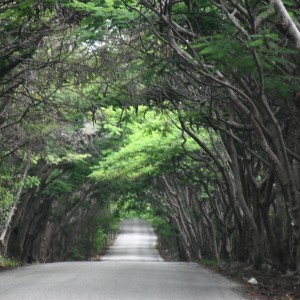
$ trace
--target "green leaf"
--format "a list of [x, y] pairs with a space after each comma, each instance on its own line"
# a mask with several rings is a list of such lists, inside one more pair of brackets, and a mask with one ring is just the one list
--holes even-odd
[[261, 38], [254, 41], [250, 42], [249, 41], [249, 46], [253, 47], [257, 47], [263, 44], [264, 42], [265, 41]]

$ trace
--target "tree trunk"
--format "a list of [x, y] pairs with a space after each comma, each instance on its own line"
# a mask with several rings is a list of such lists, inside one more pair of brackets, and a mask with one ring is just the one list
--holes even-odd
[[6, 237], [11, 221], [17, 206], [17, 204], [22, 193], [23, 189], [23, 183], [25, 180], [29, 171], [31, 164], [31, 159], [32, 155], [31, 153], [27, 159], [21, 181], [21, 185], [18, 190], [12, 207], [9, 215], [7, 219], [4, 227], [0, 233], [0, 254], [4, 256], [8, 255], [7, 254], [7, 244], [8, 240]]

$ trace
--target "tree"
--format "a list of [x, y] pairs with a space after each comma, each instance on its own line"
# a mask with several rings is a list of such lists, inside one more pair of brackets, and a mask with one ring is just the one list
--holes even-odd
[[[128, 46], [139, 51], [139, 60], [136, 55], [132, 60], [144, 74], [127, 85], [142, 101], [178, 113], [181, 129], [192, 137], [213, 161], [222, 178], [220, 183], [224, 186], [239, 229], [240, 242], [250, 233], [251, 239], [250, 250], [244, 255], [251, 257], [253, 252], [256, 266], [261, 265], [264, 245], [266, 238], [272, 252], [274, 265], [288, 266], [286, 262], [281, 261], [283, 251], [290, 259], [289, 266], [293, 267], [296, 258], [291, 256], [296, 243], [290, 238], [288, 249], [281, 243], [277, 243], [269, 215], [270, 211], [284, 212], [278, 208], [284, 205], [290, 213], [289, 206], [293, 205], [293, 213], [275, 216], [280, 222], [289, 224], [293, 220], [294, 228], [288, 225], [284, 236], [292, 238], [291, 232], [297, 232], [298, 225], [294, 222], [298, 217], [298, 204], [299, 196], [297, 192], [298, 178], [294, 175], [298, 165], [297, 143], [290, 143], [298, 133], [290, 129], [299, 122], [292, 99], [290, 89], [297, 89], [298, 83], [296, 64], [297, 60], [294, 39], [286, 33], [275, 12], [266, 2], [261, 2], [257, 8], [245, 3], [235, 4], [230, 1], [198, 2], [187, 4], [183, 2], [159, 3], [154, 4], [143, 0], [139, 5], [125, 4], [132, 11], [138, 12], [141, 17], [134, 20], [140, 34], [133, 30], [131, 35], [127, 27], [124, 32], [130, 37]], [[195, 127], [204, 126], [212, 128], [217, 132], [222, 140], [222, 150], [217, 153], [208, 150], [195, 131]], [[296, 4], [291, 2], [286, 7], [291, 10]], [[209, 22], [201, 23], [203, 15]], [[249, 120], [249, 125], [244, 125], [244, 120]], [[280, 249], [276, 249], [276, 245], [280, 244]], [[283, 241], [282, 234], [278, 239]], [[284, 107], [287, 100], [288, 108]]]
[[[299, 166], [299, 116], [297, 103], [299, 83], [299, 35], [297, 1], [178, 1], [144, 1], [132, 1], [81, 1], [40, 4], [29, 5], [5, 4], [1, 12], [6, 33], [0, 37], [4, 41], [2, 51], [3, 76], [0, 82], [5, 100], [0, 108], [2, 132], [1, 167], [15, 166], [1, 177], [3, 200], [0, 209], [11, 212], [7, 207], [15, 207], [12, 197], [20, 192], [21, 203], [17, 205], [14, 225], [34, 224], [30, 231], [24, 229], [23, 237], [29, 242], [26, 247], [32, 253], [40, 249], [42, 235], [48, 232], [39, 221], [50, 207], [57, 212], [68, 215], [61, 223], [51, 220], [54, 231], [60, 231], [58, 244], [64, 244], [66, 240], [61, 228], [68, 228], [75, 217], [74, 231], [91, 215], [84, 207], [95, 200], [95, 196], [84, 192], [92, 185], [94, 191], [103, 190], [111, 201], [117, 201], [131, 194], [147, 200], [166, 221], [173, 224], [178, 232], [182, 259], [186, 260], [227, 257], [250, 261], [258, 268], [262, 263], [271, 261], [274, 267], [284, 271], [290, 268], [298, 272], [300, 263]], [[84, 166], [73, 169], [74, 158], [85, 154], [92, 155], [87, 159], [92, 166], [91, 175]], [[24, 177], [40, 179], [39, 187], [20, 190]], [[80, 174], [81, 194], [71, 184], [72, 172]], [[37, 212], [32, 208], [41, 194], [44, 203], [50, 198], [49, 207], [41, 205]], [[66, 190], [63, 203], [59, 203], [55, 190], [59, 187]], [[56, 174], [56, 178], [46, 194], [47, 180]], [[34, 163], [36, 157], [45, 174], [38, 173]], [[80, 205], [72, 207], [73, 199], [79, 193]], [[61, 259], [68, 252], [65, 247], [61, 253], [51, 256]], [[14, 185], [6, 183], [16, 176], [21, 180]], [[92, 128], [91, 134], [83, 135], [85, 126]], [[99, 224], [92, 217], [91, 228]], [[29, 232], [34, 232], [39, 238], [30, 238]], [[27, 170], [28, 156], [33, 165]], [[43, 83], [51, 77], [51, 85]], [[102, 214], [101, 204], [96, 211]]]

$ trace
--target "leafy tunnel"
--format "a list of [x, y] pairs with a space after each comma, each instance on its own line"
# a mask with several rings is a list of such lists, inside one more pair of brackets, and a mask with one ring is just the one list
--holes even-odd
[[158, 233], [163, 248], [175, 246], [180, 260], [192, 261], [207, 259], [249, 261], [258, 269], [265, 263], [280, 271], [300, 271], [300, 139], [299, 122], [300, 97], [299, 82], [299, 1], [257, 1], [191, 0], [187, 1], [51, 0], [46, 1], [26, 0], [20, 1], [1, 1], [0, 9], [0, 255], [22, 260], [46, 262], [95, 258], [115, 236], [121, 219], [125, 217], [142, 217], [150, 220]]

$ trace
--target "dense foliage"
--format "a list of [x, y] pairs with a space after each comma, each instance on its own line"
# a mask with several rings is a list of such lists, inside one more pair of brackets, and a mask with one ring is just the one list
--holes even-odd
[[4, 1], [0, 6], [0, 140], [0, 238], [2, 254], [28, 260], [49, 261], [70, 259], [86, 259], [97, 254], [112, 231], [116, 230], [117, 219], [131, 206], [141, 213], [147, 211], [165, 222], [158, 225], [177, 238], [181, 259], [189, 260], [225, 258], [251, 262], [259, 269], [265, 262], [282, 271], [300, 269], [300, 102], [299, 53], [300, 47], [299, 0], [248, 1], [216, 0], [164, 1], [157, 0], [127, 1], [100, 0], [86, 1], [20, 1]]

